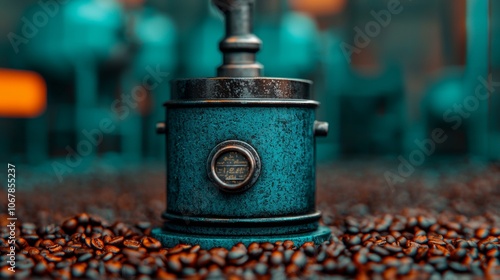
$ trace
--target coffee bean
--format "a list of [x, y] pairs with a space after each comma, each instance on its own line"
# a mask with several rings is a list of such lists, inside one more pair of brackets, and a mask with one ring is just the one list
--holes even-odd
[[[198, 253], [201, 249], [202, 248], [198, 245], [196, 245], [191, 248], [189, 250], [190, 253]], [[161, 248], [161, 244], [160, 242], [160, 246]], [[155, 239], [154, 239], [154, 240], [158, 241]]]
[[[147, 248], [147, 249], [154, 250], [161, 248], [161, 246], [162, 246], [160, 242], [154, 238], [150, 237], [145, 237], [142, 242], [143, 246]], [[198, 247], [199, 249], [199, 246]], [[192, 248], [191, 249], [192, 251]]]
[[307, 260], [306, 256], [303, 252], [299, 251], [295, 251], [291, 258], [291, 262], [297, 266], [297, 267], [301, 268], [306, 264]]
[[90, 218], [88, 214], [86, 213], [82, 213], [77, 216], [76, 215], [76, 220], [77, 220], [79, 224], [87, 224], [89, 222]]
[[110, 252], [106, 253], [102, 256], [101, 260], [102, 259], [103, 261], [107, 261], [113, 258], [114, 254]]
[[51, 253], [60, 252], [64, 249], [60, 246], [62, 245], [57, 244], [53, 244], [55, 245], [47, 246], [47, 248]]
[[475, 232], [475, 237], [481, 239], [482, 239], [486, 238], [489, 234], [489, 230], [486, 228], [478, 228]]
[[392, 253], [396, 253], [401, 252], [403, 251], [402, 247], [390, 245], [389, 244], [385, 244], [387, 245], [384, 245], [384, 249], [386, 249], [388, 251]]
[[283, 253], [278, 251], [274, 251], [271, 255], [270, 259], [270, 263], [275, 266], [277, 266], [283, 263], [283, 259], [284, 259]]
[[58, 262], [62, 261], [62, 258], [57, 256], [55, 256], [51, 254], [46, 254], [45, 257], [46, 260], [50, 262]]
[[376, 245], [371, 247], [371, 251], [381, 256], [388, 256], [390, 254], [389, 251], [380, 246], [379, 246]]
[[105, 247], [103, 248], [105, 252], [109, 252], [115, 254], [120, 252], [120, 249], [118, 247], [111, 245], [105, 245], [107, 246], [103, 246]]
[[81, 255], [89, 253], [93, 253], [93, 250], [88, 248], [78, 248], [74, 250], [74, 254], [77, 255]]
[[197, 258], [196, 254], [192, 253], [181, 253], [179, 256], [179, 261], [180, 259], [181, 263], [187, 266], [191, 266], [191, 267], [195, 266], [196, 262], [196, 258]]
[[354, 236], [350, 236], [345, 239], [344, 242], [347, 245], [352, 246], [361, 244], [361, 238], [359, 236], [355, 235]]
[[415, 242], [421, 244], [425, 244], [429, 241], [428, 240], [427, 236], [423, 235], [419, 235], [421, 236], [416, 236], [414, 239]]
[[123, 243], [124, 246], [131, 249], [137, 249], [139, 248], [141, 244], [138, 241], [134, 240], [126, 239], [128, 240], [124, 240]]
[[96, 249], [98, 250], [102, 250], [104, 247], [104, 243], [101, 239], [97, 238], [92, 238], [91, 241], [91, 246]]
[[112, 245], [119, 245], [123, 243], [124, 239], [124, 237], [122, 236], [118, 236], [114, 237], [111, 237], [107, 243], [107, 244]]
[[40, 252], [40, 250], [34, 247], [29, 247], [28, 252], [29, 255], [31, 256], [38, 255]]
[[18, 258], [18, 262], [17, 260], [16, 265], [19, 269], [23, 270], [27, 270], [33, 268], [35, 264], [33, 260], [29, 258], [22, 260], [19, 259], [19, 256]]
[[47, 248], [54, 245], [53, 241], [49, 239], [45, 239], [44, 241], [43, 239], [39, 245], [40, 246], [46, 248]]
[[76, 228], [78, 224], [78, 222], [74, 217], [63, 222], [62, 227], [67, 233], [72, 233]]
[[385, 265], [372, 262], [367, 263], [367, 267], [366, 265], [368, 271], [371, 271], [378, 274], [384, 272], [386, 270], [386, 266]]
[[274, 249], [274, 245], [272, 243], [266, 242], [264, 244], [263, 242], [260, 246], [263, 250], [268, 251], [272, 251]]
[[440, 245], [444, 246], [446, 245], [446, 241], [445, 243], [442, 239], [433, 238], [430, 238], [428, 241], [429, 245]]
[[249, 255], [255, 258], [256, 258], [262, 254], [263, 250], [260, 246], [259, 244], [254, 242], [255, 243], [251, 243], [248, 247], [248, 251]]
[[268, 270], [268, 266], [266, 264], [262, 263], [259, 263], [255, 265], [254, 270], [257, 275], [262, 275], [260, 276], [266, 275]]
[[[308, 246], [303, 246], [302, 248], [305, 254], [308, 256], [312, 257], [316, 255], [316, 250], [314, 245], [306, 245]], [[352, 249], [355, 250], [355, 248]]]
[[170, 270], [177, 273], [181, 271], [182, 269], [182, 265], [179, 258], [181, 257], [178, 255], [173, 255], [168, 258], [167, 267]]
[[486, 256], [490, 258], [499, 258], [500, 256], [500, 249], [499, 251], [498, 246], [498, 245], [494, 247], [496, 248], [492, 248], [490, 249], [486, 252]]
[[169, 252], [169, 254], [176, 254], [181, 252], [184, 251], [184, 247], [179, 245], [175, 246], [175, 247], [170, 249]]
[[211, 261], [215, 264], [216, 264], [221, 267], [224, 267], [226, 264], [226, 262], [225, 258], [218, 255], [213, 255]]
[[285, 249], [291, 249], [295, 247], [295, 245], [293, 241], [287, 240], [283, 242], [283, 245]]
[[386, 240], [388, 243], [392, 243], [396, 242], [396, 240], [392, 235], [388, 235], [386, 238]]
[[[121, 269], [121, 275], [126, 278], [134, 277], [136, 274], [136, 268], [133, 266], [129, 264], [124, 264]], [[160, 277], [158, 278], [164, 279], [164, 277]]]
[[237, 259], [238, 259], [244, 256], [247, 253], [243, 250], [238, 248], [234, 248], [229, 252], [228, 257], [230, 260]]
[[89, 260], [93, 256], [92, 253], [87, 253], [80, 255], [78, 258], [78, 262], [85, 262]]
[[368, 259], [367, 254], [366, 252], [357, 252], [353, 257], [354, 262], [358, 265], [362, 265], [366, 263], [367, 263]]
[[46, 271], [47, 273], [48, 267], [47, 263], [43, 260], [44, 261], [38, 261], [33, 270], [34, 273], [38, 275], [43, 275]]

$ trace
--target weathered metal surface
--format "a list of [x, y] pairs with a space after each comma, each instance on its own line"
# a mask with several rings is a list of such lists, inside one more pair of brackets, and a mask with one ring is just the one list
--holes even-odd
[[302, 215], [272, 217], [267, 218], [263, 217], [257, 218], [238, 218], [230, 217], [222, 218], [200, 217], [192, 217], [173, 214], [165, 212], [162, 216], [167, 222], [165, 224], [165, 229], [192, 234], [228, 235], [231, 236], [249, 236], [304, 233], [314, 231], [318, 226], [320, 215], [320, 211], [315, 212]]
[[277, 235], [273, 234], [256, 236], [248, 236], [244, 237], [240, 236], [203, 235], [198, 235], [175, 232], [167, 231], [158, 228], [153, 230], [152, 233], [164, 246], [172, 247], [178, 244], [198, 244], [201, 248], [208, 249], [216, 247], [222, 247], [230, 249], [234, 245], [241, 242], [247, 246], [253, 242], [269, 242], [273, 243], [279, 241], [289, 240], [293, 241], [296, 246], [300, 246], [305, 243], [312, 241], [319, 244], [330, 238], [331, 234], [330, 229], [324, 226], [320, 226], [316, 230], [306, 233], [297, 234]]
[[308, 241], [325, 241], [330, 235], [328, 228], [319, 227], [320, 213], [315, 210], [315, 136], [325, 136], [328, 131], [328, 123], [315, 121], [315, 110], [319, 103], [310, 99], [311, 82], [302, 80], [259, 78], [261, 65], [255, 62], [255, 54], [261, 42], [251, 33], [251, 0], [214, 1], [226, 16], [226, 37], [219, 46], [224, 53], [224, 63], [219, 69], [219, 78], [177, 80], [172, 83], [172, 100], [166, 103], [166, 122], [158, 125], [158, 132], [166, 134], [167, 158], [167, 209], [162, 216], [166, 221], [163, 229], [155, 230], [153, 234], [166, 246], [172, 246], [178, 243], [190, 243], [209, 248], [217, 246], [230, 247], [236, 243], [267, 242], [291, 240], [298, 244]]
[[[308, 213], [314, 211], [315, 178], [314, 169], [314, 109], [308, 108], [278, 107], [227, 107], [221, 102], [218, 107], [168, 108], [167, 113], [167, 201], [167, 212], [190, 216], [223, 217], [268, 217]], [[213, 148], [226, 140], [240, 140], [252, 146], [259, 154], [262, 166], [261, 174], [253, 187], [242, 193], [232, 194], [221, 192], [207, 176], [206, 163]]]
[[206, 99], [239, 98], [261, 98], [292, 99], [310, 99], [312, 85], [311, 81], [296, 79], [270, 78], [258, 77], [260, 78], [217, 78], [195, 79], [186, 79], [176, 80], [172, 82], [172, 100]]

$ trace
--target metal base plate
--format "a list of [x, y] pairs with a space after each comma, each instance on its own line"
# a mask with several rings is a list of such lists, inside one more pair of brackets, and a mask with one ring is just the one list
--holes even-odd
[[197, 244], [206, 249], [217, 247], [221, 247], [229, 249], [236, 244], [240, 242], [248, 246], [252, 242], [262, 243], [265, 242], [272, 242], [290, 240], [294, 242], [296, 246], [299, 246], [306, 242], [312, 241], [317, 244], [321, 243], [330, 239], [331, 235], [331, 232], [329, 228], [321, 225], [317, 230], [310, 232], [298, 234], [288, 235], [253, 236], [217, 236], [203, 235], [185, 234], [176, 232], [168, 231], [164, 229], [158, 228], [153, 229], [152, 236], [160, 241], [163, 246], [170, 248], [178, 244]]

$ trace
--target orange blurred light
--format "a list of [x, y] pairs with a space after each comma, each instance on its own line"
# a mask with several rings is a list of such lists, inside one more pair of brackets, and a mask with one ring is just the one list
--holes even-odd
[[292, 7], [296, 10], [309, 14], [313, 16], [322, 16], [339, 14], [344, 10], [348, 0], [289, 0]]
[[23, 71], [8, 69], [0, 69], [0, 117], [10, 117], [33, 118], [39, 116], [45, 111], [47, 102], [47, 93], [46, 84], [43, 78], [37, 73], [29, 71]]

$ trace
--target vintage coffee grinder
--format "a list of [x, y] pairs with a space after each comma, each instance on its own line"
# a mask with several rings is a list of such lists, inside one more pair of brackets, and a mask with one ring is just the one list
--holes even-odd
[[224, 55], [223, 65], [218, 68], [218, 77], [176, 80], [172, 84], [172, 99], [166, 103], [166, 122], [158, 124], [158, 132], [166, 134], [167, 158], [167, 208], [162, 216], [165, 220], [164, 226], [152, 232], [165, 246], [173, 246], [179, 243], [198, 244], [203, 248], [220, 247], [230, 247], [237, 243], [268, 242], [291, 240], [297, 245], [310, 241], [321, 242], [330, 238], [330, 230], [319, 225], [320, 214], [315, 208], [315, 137], [327, 135], [328, 123], [315, 121], [315, 111], [319, 103], [310, 99], [312, 85], [310, 81], [290, 79], [260, 77], [263, 66], [256, 62], [256, 55], [262, 43], [252, 32], [252, 18], [253, 0], [219, 0], [213, 2], [226, 16], [226, 36], [220, 43], [220, 49]]

